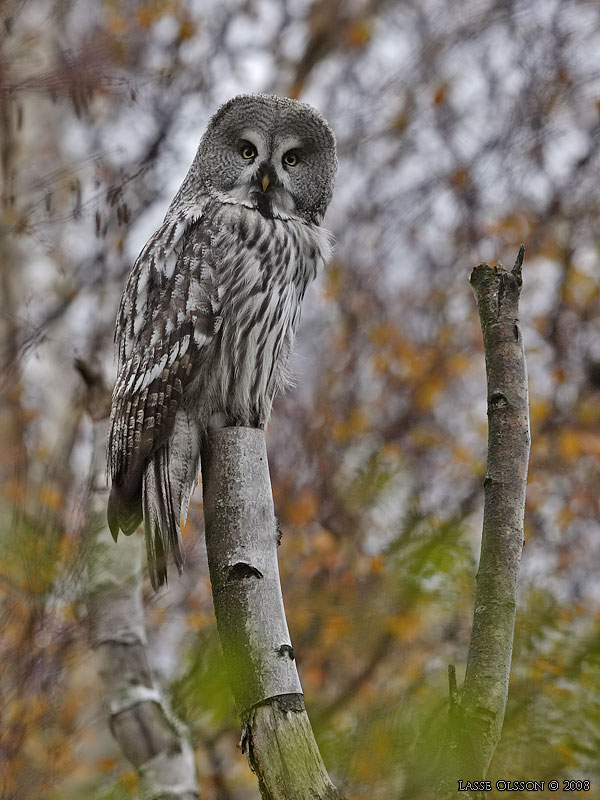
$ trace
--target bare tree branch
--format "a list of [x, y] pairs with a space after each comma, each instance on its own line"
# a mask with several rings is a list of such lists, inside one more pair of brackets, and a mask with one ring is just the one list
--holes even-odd
[[508, 272], [500, 265], [494, 268], [482, 263], [472, 271], [471, 280], [480, 315], [486, 362], [489, 431], [487, 472], [484, 482], [485, 499], [481, 553], [475, 597], [473, 626], [462, 694], [458, 705], [451, 673], [450, 739], [448, 777], [440, 796], [455, 796], [457, 788], [454, 779], [477, 781], [484, 779], [501, 734], [507, 698], [512, 655], [518, 580], [522, 549], [526, 484], [530, 445], [527, 374], [518, 305], [522, 281], [521, 269], [525, 250], [522, 245], [512, 272]]

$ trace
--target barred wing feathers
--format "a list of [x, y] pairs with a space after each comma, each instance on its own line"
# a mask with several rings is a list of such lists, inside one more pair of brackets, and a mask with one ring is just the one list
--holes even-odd
[[152, 584], [156, 587], [166, 580], [166, 554], [172, 549], [179, 571], [183, 563], [180, 535], [180, 519], [185, 518], [190, 497], [197, 481], [199, 469], [200, 431], [181, 402], [185, 391], [203, 359], [206, 347], [219, 325], [218, 302], [213, 272], [208, 255], [214, 222], [211, 215], [191, 209], [165, 221], [141, 253], [130, 275], [121, 301], [115, 335], [120, 364], [114, 391], [108, 447], [108, 466], [112, 484], [108, 513], [109, 526], [115, 540], [120, 529], [126, 534], [133, 533], [143, 518]]
[[115, 537], [120, 529], [129, 534], [144, 520], [150, 575], [154, 587], [165, 581], [167, 551], [172, 550], [178, 567], [183, 566], [179, 521], [184, 515], [199, 472], [200, 437], [216, 414], [227, 423], [264, 427], [269, 419], [274, 395], [287, 382], [286, 364], [300, 316], [303, 292], [329, 254], [329, 236], [321, 229], [290, 218], [266, 218], [251, 207], [210, 198], [201, 210], [173, 211], [143, 251], [133, 269], [122, 298], [116, 334], [120, 368], [114, 394], [108, 457], [113, 486], [109, 503], [109, 524]]

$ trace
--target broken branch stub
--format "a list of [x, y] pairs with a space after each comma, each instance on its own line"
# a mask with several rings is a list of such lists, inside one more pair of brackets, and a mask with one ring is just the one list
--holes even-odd
[[257, 777], [261, 796], [266, 800], [341, 800], [327, 773], [315, 740], [305, 707], [284, 611], [277, 562], [277, 548], [280, 537], [275, 518], [263, 430], [236, 427], [210, 431], [202, 453], [205, 526], [208, 558], [217, 623], [227, 670], [238, 710], [243, 723], [242, 746]]
[[[519, 307], [524, 249], [521, 245], [513, 270], [509, 272], [500, 265], [493, 267], [483, 263], [473, 269], [470, 280], [478, 307], [483, 338], [486, 365], [488, 412], [488, 457], [484, 488], [484, 510], [481, 551], [474, 602], [473, 623], [463, 688], [458, 693], [453, 666], [449, 669], [450, 690], [449, 735], [441, 756], [436, 800], [449, 800], [456, 796], [457, 779], [481, 780], [485, 778], [501, 735], [507, 699], [512, 656], [519, 570], [523, 543], [525, 497], [530, 444], [527, 369], [519, 316]], [[481, 796], [479, 792], [465, 791], [464, 800]]]
[[473, 270], [471, 281], [480, 316], [486, 362], [488, 408], [488, 457], [484, 488], [485, 497], [481, 553], [477, 579], [473, 625], [461, 703], [461, 709], [468, 742], [466, 765], [474, 778], [484, 778], [501, 734], [508, 692], [516, 611], [518, 579], [523, 544], [525, 500], [530, 444], [527, 370], [519, 316], [519, 306], [524, 249], [522, 245], [512, 271], [481, 264]]
[[252, 708], [274, 697], [302, 694], [284, 611], [277, 561], [278, 534], [274, 510], [264, 434], [262, 430], [238, 427], [210, 431], [202, 456], [203, 489], [207, 552], [218, 630], [235, 701], [242, 720], [247, 718]]

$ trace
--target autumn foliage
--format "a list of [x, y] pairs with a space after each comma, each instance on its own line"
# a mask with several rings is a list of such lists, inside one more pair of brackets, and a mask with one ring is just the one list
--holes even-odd
[[[511, 682], [503, 736], [492, 763], [491, 780], [587, 778], [600, 797], [600, 608], [598, 601], [600, 438], [600, 273], [598, 262], [600, 84], [591, 54], [600, 51], [600, 13], [592, 2], [464, 2], [459, 15], [445, 2], [234, 0], [230, 2], [6, 2], [0, 8], [0, 263], [2, 390], [0, 398], [0, 698], [0, 797], [67, 800], [135, 797], [139, 781], [108, 733], [87, 625], [86, 558], [91, 533], [87, 511], [90, 429], [74, 359], [85, 358], [113, 381], [112, 334], [118, 299], [132, 260], [160, 221], [190, 162], [209, 113], [237, 91], [276, 91], [317, 104], [337, 133], [340, 163], [337, 193], [325, 223], [337, 237], [335, 258], [306, 297], [296, 359], [297, 386], [277, 401], [267, 439], [275, 504], [283, 534], [279, 557], [289, 627], [313, 727], [332, 780], [350, 800], [428, 800], [448, 710], [447, 665], [455, 663], [460, 688], [469, 640], [481, 524], [487, 433], [482, 337], [467, 277], [473, 264], [501, 256], [509, 263], [523, 240], [528, 244], [520, 311], [529, 370], [532, 442], [522, 571]], [[174, 710], [191, 731], [203, 799], [257, 798], [256, 782], [238, 748], [239, 729], [218, 646], [203, 539], [201, 492], [196, 493], [185, 532], [186, 572], [156, 597], [145, 587], [149, 653]]]

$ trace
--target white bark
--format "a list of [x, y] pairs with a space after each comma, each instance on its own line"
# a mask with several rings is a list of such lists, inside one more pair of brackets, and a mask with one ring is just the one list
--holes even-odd
[[228, 666], [232, 688], [238, 710], [242, 718], [256, 705], [276, 696], [302, 693], [285, 616], [277, 563], [278, 534], [273, 504], [264, 435], [262, 431], [249, 428], [227, 428], [211, 434], [203, 462], [205, 517], [208, 559], [216, 614], [222, 646]]
[[274, 513], [264, 434], [262, 430], [237, 427], [211, 431], [202, 455], [205, 525], [208, 557], [218, 628], [233, 693], [244, 727], [242, 745], [257, 776], [262, 797], [268, 800], [338, 800], [339, 796], [327, 774], [307, 716], [284, 611], [277, 562], [278, 531]]
[[151, 673], [146, 652], [147, 645], [141, 596], [143, 543], [140, 536], [120, 537], [117, 543], [113, 542], [106, 520], [107, 489], [105, 478], [104, 460], [107, 422], [105, 418], [94, 421], [94, 453], [92, 473], [93, 483], [89, 518], [92, 531], [88, 564], [88, 602], [92, 644], [98, 655], [99, 669], [105, 688], [105, 704], [111, 730], [125, 755], [140, 774], [142, 797], [146, 800], [196, 800], [198, 793], [193, 752], [184, 728], [172, 715]]

